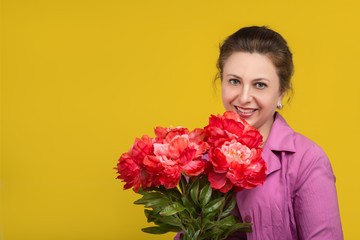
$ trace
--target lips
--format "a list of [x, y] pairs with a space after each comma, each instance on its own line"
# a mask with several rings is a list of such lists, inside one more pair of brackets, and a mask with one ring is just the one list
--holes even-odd
[[236, 110], [237, 114], [239, 114], [240, 117], [245, 118], [251, 117], [258, 109], [252, 108], [244, 108], [236, 106], [234, 106]]

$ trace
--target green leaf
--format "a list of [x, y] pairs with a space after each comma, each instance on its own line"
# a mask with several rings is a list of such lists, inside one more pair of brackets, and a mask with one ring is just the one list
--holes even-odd
[[156, 199], [151, 199], [146, 202], [145, 207], [153, 207], [151, 208], [158, 207], [164, 207], [169, 204], [169, 200], [166, 198], [154, 198]]
[[201, 228], [205, 230], [209, 229], [214, 223], [214, 222], [209, 220], [209, 218], [204, 217], [202, 220], [201, 224]]
[[163, 234], [169, 232], [168, 230], [160, 227], [146, 227], [148, 228], [143, 228], [142, 231], [147, 233], [154, 234]]
[[192, 217], [190, 213], [188, 212], [190, 211], [185, 210], [187, 211], [183, 211], [178, 214], [180, 214], [180, 218], [181, 218], [183, 222], [185, 222]]
[[148, 220], [148, 222], [153, 222], [158, 225], [165, 224], [171, 225], [174, 226], [181, 226], [181, 220], [178, 218], [174, 216], [162, 216], [158, 214], [158, 212], [145, 209], [145, 214]]
[[227, 228], [236, 224], [236, 220], [234, 216], [232, 215], [229, 216], [220, 220], [219, 223], [220, 227]]
[[196, 214], [196, 210], [194, 205], [190, 202], [186, 196], [183, 196], [182, 199], [182, 201], [187, 211], [188, 212], [192, 215], [195, 215]]
[[164, 225], [150, 227], [144, 228], [141, 230], [144, 232], [152, 234], [163, 234], [169, 232], [177, 232], [181, 231], [181, 228], [172, 226], [170, 225], [162, 224]]
[[147, 222], [155, 222], [156, 220], [156, 216], [158, 216], [157, 213], [152, 210], [146, 209], [144, 211], [145, 215], [147, 218]]
[[187, 235], [188, 239], [192, 239], [192, 237], [195, 232], [195, 230], [192, 224], [190, 224], [186, 227], [188, 227], [184, 233]]
[[156, 190], [162, 193], [168, 197], [168, 198], [173, 199], [181, 200], [181, 194], [178, 189], [179, 188], [175, 187], [171, 189], [167, 189], [163, 186], [161, 186]]
[[219, 236], [222, 235], [224, 231], [222, 229], [218, 228], [214, 228], [210, 230], [205, 233], [202, 237], [204, 239], [215, 239]]
[[177, 200], [181, 200], [181, 195], [179, 191], [177, 190], [179, 189], [174, 190], [176, 189], [167, 189], [171, 191], [167, 191], [167, 195], [172, 198]]
[[152, 211], [148, 209], [144, 209], [144, 213], [147, 218], [149, 218], [149, 217], [153, 211]]
[[253, 224], [249, 223], [236, 223], [225, 230], [225, 238], [232, 234], [233, 233], [237, 231], [248, 232], [252, 232], [252, 229], [249, 227]]
[[197, 229], [201, 229], [201, 218], [200, 216], [197, 218], [193, 218], [189, 221], [189, 225], [193, 226], [194, 227], [194, 231]]
[[175, 214], [179, 212], [181, 212], [185, 209], [184, 206], [177, 202], [174, 203], [170, 205], [165, 207], [160, 213], [161, 216], [170, 216]]
[[133, 187], [132, 189], [134, 192], [139, 194], [143, 195], [147, 192], [143, 190], [141, 186], [138, 190], [138, 192], [135, 192], [135, 190]]
[[221, 215], [221, 218], [228, 216], [232, 212], [236, 205], [236, 195], [233, 196], [233, 197], [227, 205], [223, 211]]
[[212, 189], [210, 185], [210, 183], [206, 184], [204, 188], [201, 190], [199, 199], [200, 201], [201, 206], [205, 206], [209, 201], [211, 197], [212, 193]]
[[194, 181], [193, 185], [190, 191], [190, 195], [192, 200], [193, 200], [195, 204], [199, 205], [198, 197], [199, 193], [199, 181], [197, 177]]
[[184, 233], [184, 240], [191, 240], [192, 233], [191, 233], [189, 229], [187, 229]]
[[225, 198], [223, 197], [221, 198], [219, 198], [214, 200], [209, 203], [204, 207], [203, 212], [205, 214], [216, 214], [218, 212], [225, 200]]
[[160, 205], [160, 207], [154, 207], [152, 211], [152, 214], [157, 214], [163, 209]]
[[200, 229], [196, 231], [192, 238], [193, 239], [197, 239], [200, 234], [201, 230]]
[[163, 224], [167, 224], [169, 225], [181, 227], [182, 226], [181, 221], [180, 219], [175, 217], [176, 216], [162, 216], [158, 219], [161, 220]]
[[134, 204], [146, 204], [150, 201], [154, 199], [160, 198], [164, 198], [165, 197], [162, 193], [156, 192], [148, 192], [144, 193], [144, 194], [142, 198], [135, 201]]

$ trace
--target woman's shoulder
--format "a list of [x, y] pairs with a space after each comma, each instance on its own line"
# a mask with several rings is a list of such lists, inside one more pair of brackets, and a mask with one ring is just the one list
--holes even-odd
[[286, 161], [290, 164], [292, 169], [295, 168], [301, 171], [301, 169], [306, 170], [310, 169], [318, 165], [325, 167], [332, 172], [330, 162], [326, 154], [321, 146], [311, 139], [298, 132], [293, 130], [287, 123], [281, 115], [277, 113], [276, 118], [274, 124], [274, 133], [272, 137], [272, 145], [275, 146], [272, 150], [285, 151], [286, 153]]
[[309, 138], [299, 133], [294, 131], [293, 134], [293, 139], [295, 150], [288, 158], [289, 169], [295, 170], [297, 173], [297, 179], [298, 183], [302, 179], [306, 179], [309, 175], [314, 174], [318, 174], [320, 173], [329, 176], [331, 179], [336, 180], [335, 179], [330, 161], [327, 155], [324, 151], [322, 147], [315, 142]]
[[326, 154], [321, 146], [319, 145], [311, 139], [298, 132], [294, 131], [293, 135], [293, 139], [296, 152], [304, 154], [310, 154], [314, 156], [321, 156], [325, 155], [326, 157]]
[[296, 131], [292, 129], [281, 115], [277, 113], [271, 134], [273, 134], [271, 142], [272, 146], [273, 145], [279, 144], [278, 148], [284, 145], [286, 145], [289, 152], [291, 152], [299, 154], [303, 154], [310, 153], [313, 155], [319, 156], [326, 155], [322, 148], [316, 143], [311, 139]]

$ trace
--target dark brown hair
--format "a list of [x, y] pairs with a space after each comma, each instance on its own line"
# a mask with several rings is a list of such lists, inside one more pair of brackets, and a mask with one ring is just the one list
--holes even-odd
[[242, 28], [227, 38], [220, 47], [220, 54], [217, 62], [218, 74], [216, 79], [221, 78], [222, 80], [223, 69], [227, 59], [229, 58], [232, 53], [237, 52], [257, 53], [266, 55], [272, 62], [276, 68], [278, 76], [280, 80], [280, 92], [283, 93], [289, 90], [292, 91], [291, 77], [292, 77], [294, 69], [292, 57], [292, 53], [290, 51], [286, 41], [280, 34], [264, 26], [260, 27], [256, 26]]

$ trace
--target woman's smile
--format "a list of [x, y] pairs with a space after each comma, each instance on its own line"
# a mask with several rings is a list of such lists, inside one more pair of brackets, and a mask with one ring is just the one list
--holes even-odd
[[254, 115], [253, 114], [258, 110], [254, 108], [243, 108], [238, 106], [234, 106], [234, 107], [236, 110], [236, 112], [240, 117], [245, 119], [250, 117]]

